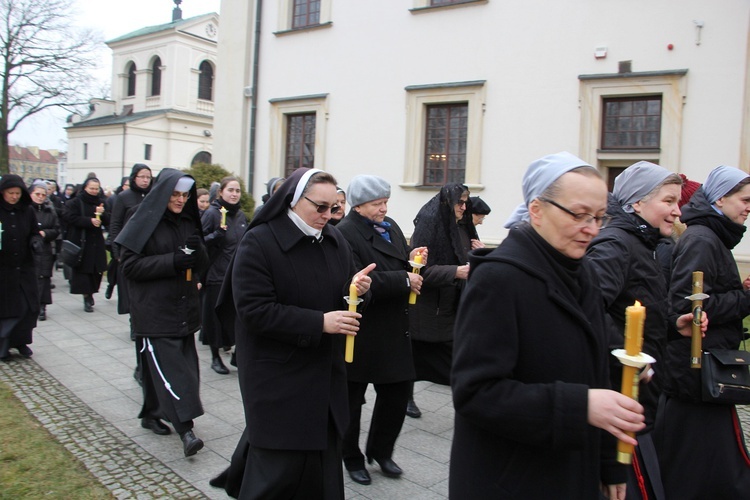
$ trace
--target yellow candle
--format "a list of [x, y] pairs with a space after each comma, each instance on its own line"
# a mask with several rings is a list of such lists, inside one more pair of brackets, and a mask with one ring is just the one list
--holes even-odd
[[221, 221], [220, 226], [226, 226], [226, 215], [228, 211], [225, 207], [222, 206], [220, 209], [221, 215]]
[[[352, 282], [349, 288], [349, 311], [353, 312], [357, 311], [358, 294], [356, 286], [356, 277]], [[345, 361], [349, 363], [353, 362], [354, 348], [354, 343], [355, 337], [352, 335], [346, 335], [345, 356]]]
[[[413, 290], [409, 295], [409, 299], [408, 303], [412, 305], [416, 303], [417, 295]], [[422, 252], [418, 252], [413, 259], [416, 264], [422, 264], [423, 260], [421, 253]], [[421, 268], [413, 267], [413, 273], [419, 274]]]
[[640, 353], [643, 339], [643, 329], [645, 318], [645, 308], [637, 300], [634, 305], [626, 307], [625, 338], [625, 346], [626, 354], [630, 356], [636, 356]]

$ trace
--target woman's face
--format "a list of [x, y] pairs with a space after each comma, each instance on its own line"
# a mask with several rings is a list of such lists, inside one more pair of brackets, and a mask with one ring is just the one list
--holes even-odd
[[[292, 209], [306, 224], [318, 230], [322, 229], [331, 217], [330, 207], [336, 205], [336, 185], [325, 183], [317, 183], [308, 188], [307, 192], [303, 195]], [[325, 206], [329, 207], [321, 213], [318, 213], [318, 206]]]
[[633, 208], [637, 214], [652, 226], [659, 229], [661, 235], [667, 237], [672, 234], [675, 219], [682, 214], [678, 206], [681, 194], [681, 185], [669, 184], [661, 187], [657, 192], [650, 195], [647, 199], [639, 201], [633, 204]]
[[[537, 198], [530, 203], [529, 208], [530, 221], [535, 230], [554, 248], [562, 254], [573, 259], [579, 259], [584, 256], [587, 248], [593, 239], [599, 232], [599, 228], [594, 221], [588, 223], [576, 221], [573, 216], [562, 209], [550, 203]], [[568, 172], [559, 178], [559, 193], [553, 201], [571, 212], [602, 216], [606, 213], [607, 201], [607, 187], [603, 180], [597, 177], [592, 177], [573, 172]]]
[[48, 194], [46, 189], [42, 187], [35, 187], [31, 193], [31, 197], [34, 203], [38, 204], [42, 204], [47, 198]]
[[190, 192], [185, 192], [173, 191], [172, 195], [171, 195], [167, 206], [168, 210], [176, 214], [178, 214], [182, 212], [186, 203], [190, 196]]
[[221, 198], [226, 202], [230, 204], [235, 204], [239, 202], [241, 195], [241, 190], [240, 185], [238, 181], [230, 181], [220, 192]]
[[730, 196], [725, 196], [716, 201], [715, 204], [731, 221], [744, 225], [750, 213], [750, 183]]
[[204, 194], [200, 196], [199, 196], [197, 200], [199, 210], [204, 211], [208, 209], [210, 205], [209, 200], [209, 196], [208, 194]]
[[4, 201], [9, 204], [12, 205], [16, 204], [20, 200], [22, 191], [20, 187], [11, 187], [6, 189], [2, 191]]
[[346, 201], [346, 197], [344, 193], [337, 192], [337, 204], [340, 208], [337, 213], [332, 215], [332, 219], [338, 220], [342, 219], [345, 215]]
[[388, 198], [380, 198], [360, 205], [354, 208], [358, 213], [364, 217], [374, 222], [381, 223], [383, 222], [388, 210]]
[[483, 223], [485, 216], [484, 214], [472, 214], [473, 223], [475, 226], [480, 225]]
[[99, 183], [95, 181], [90, 181], [92, 182], [87, 183], [84, 189], [89, 195], [96, 196], [99, 194], [100, 190], [100, 185]]
[[466, 209], [466, 205], [469, 197], [469, 192], [464, 192], [461, 196], [459, 202], [454, 205], [454, 213], [457, 221], [462, 220], [463, 216]]

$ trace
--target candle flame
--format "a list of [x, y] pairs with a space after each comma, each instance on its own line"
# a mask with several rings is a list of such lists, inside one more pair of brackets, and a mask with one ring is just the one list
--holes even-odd
[[643, 305], [637, 300], [635, 300], [634, 307], [640, 307]]

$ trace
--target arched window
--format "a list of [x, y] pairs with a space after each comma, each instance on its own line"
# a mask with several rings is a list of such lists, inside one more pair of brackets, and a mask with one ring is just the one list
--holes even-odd
[[136, 90], [136, 67], [135, 63], [131, 62], [130, 61], [127, 72], [128, 76], [127, 83], [127, 90], [126, 94], [128, 97], [135, 96]]
[[195, 155], [191, 163], [191, 167], [192, 166], [199, 163], [208, 164], [210, 165], [212, 160], [212, 155], [208, 152], [202, 151]]
[[207, 61], [202, 61], [199, 67], [200, 74], [199, 81], [198, 98], [205, 100], [212, 101], [213, 93], [213, 83], [214, 71], [212, 65]]
[[153, 62], [151, 66], [151, 83], [150, 96], [159, 96], [161, 88], [161, 61], [159, 57], [156, 57]]

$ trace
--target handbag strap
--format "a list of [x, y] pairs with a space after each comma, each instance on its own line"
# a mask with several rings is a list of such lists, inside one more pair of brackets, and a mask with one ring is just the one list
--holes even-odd
[[[87, 230], [86, 228], [82, 228], [80, 240], [80, 246], [82, 249], [85, 245], [86, 241], [86, 234]], [[83, 217], [85, 207], [82, 198], [78, 197], [79, 204], [81, 208], [81, 214]]]

